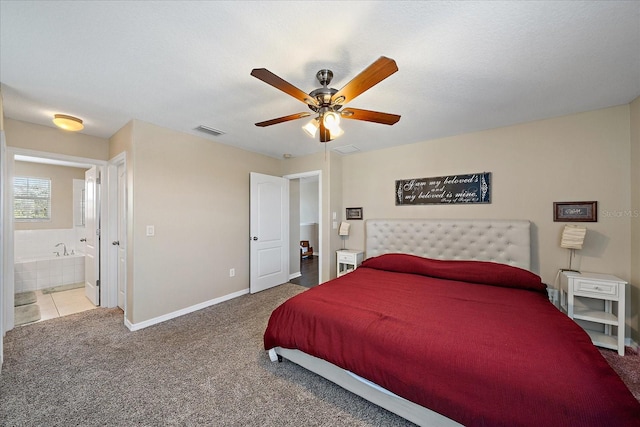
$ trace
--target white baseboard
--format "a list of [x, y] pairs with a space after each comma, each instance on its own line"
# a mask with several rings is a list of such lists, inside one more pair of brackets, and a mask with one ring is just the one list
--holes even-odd
[[185, 315], [229, 300], [230, 300], [249, 293], [249, 288], [243, 290], [204, 302], [179, 310], [138, 323], [131, 323], [125, 317], [124, 324], [130, 331], [135, 331], [164, 322], [165, 321]]
[[302, 277], [301, 272], [297, 272], [289, 275], [289, 280], [294, 279], [298, 277]]
[[625, 346], [629, 346], [630, 347], [636, 351], [638, 350], [638, 343], [633, 340], [630, 338], [625, 338]]

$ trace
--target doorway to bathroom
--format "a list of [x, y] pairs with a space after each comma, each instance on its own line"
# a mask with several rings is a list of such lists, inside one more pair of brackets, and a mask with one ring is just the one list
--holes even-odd
[[[110, 223], [118, 209], [111, 209], [107, 195], [111, 186], [116, 191], [111, 204], [117, 199], [116, 185], [109, 185], [108, 172], [118, 168], [104, 161], [15, 148], [7, 148], [6, 179], [3, 185], [3, 215], [6, 220], [3, 225], [5, 261], [5, 268], [3, 284], [3, 330], [9, 330], [21, 323], [22, 319], [17, 319], [13, 304], [29, 305], [34, 295], [17, 295], [25, 291], [45, 291], [36, 293], [36, 300], [41, 297], [41, 320], [73, 313], [96, 307], [113, 307], [117, 305], [117, 263], [109, 261], [107, 249], [111, 248], [111, 241], [118, 229]], [[14, 218], [13, 177], [22, 175], [26, 176], [43, 175], [36, 170], [45, 167], [58, 167], [58, 174], [65, 175], [71, 189], [66, 185], [65, 207], [61, 212], [55, 209], [61, 190], [54, 183], [60, 181], [54, 173], [50, 189], [53, 206], [45, 205], [53, 219], [37, 227], [20, 225]], [[88, 199], [85, 172], [92, 169], [96, 172], [93, 196], [95, 204], [87, 204]], [[94, 254], [92, 261], [87, 265], [87, 254]], [[92, 216], [96, 225], [88, 224]], [[55, 222], [66, 217], [66, 223]], [[35, 255], [39, 251], [43, 259]]]
[[95, 308], [99, 301], [88, 297], [85, 291], [87, 281], [87, 266], [94, 262], [86, 256], [95, 256], [95, 234], [87, 232], [96, 221], [95, 194], [97, 169], [95, 165], [62, 162], [40, 157], [15, 155], [13, 166], [13, 182], [14, 288], [14, 322], [16, 326], [47, 320]]

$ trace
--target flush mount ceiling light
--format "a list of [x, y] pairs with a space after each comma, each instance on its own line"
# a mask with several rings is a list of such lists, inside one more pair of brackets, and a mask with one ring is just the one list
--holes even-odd
[[82, 119], [77, 118], [72, 116], [61, 114], [55, 114], [54, 116], [53, 123], [60, 128], [64, 130], [71, 131], [79, 131], [84, 128]]
[[312, 137], [315, 137], [319, 129], [319, 138], [322, 143], [328, 142], [342, 135], [344, 131], [339, 126], [340, 118], [365, 121], [389, 125], [393, 125], [400, 119], [399, 115], [352, 108], [342, 109], [345, 104], [351, 101], [359, 95], [399, 70], [394, 60], [383, 56], [373, 63], [342, 88], [338, 90], [328, 86], [333, 78], [333, 71], [326, 69], [318, 71], [316, 77], [322, 86], [312, 91], [308, 94], [264, 68], [253, 69], [251, 75], [299, 100], [307, 105], [313, 113], [302, 112], [257, 123], [255, 125], [261, 127], [269, 126], [310, 116], [314, 113], [318, 115], [301, 128]]

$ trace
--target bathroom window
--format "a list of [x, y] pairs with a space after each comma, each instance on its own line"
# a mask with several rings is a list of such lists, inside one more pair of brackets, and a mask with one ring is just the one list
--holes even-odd
[[51, 180], [46, 178], [20, 177], [14, 177], [14, 217], [16, 221], [47, 221], [51, 219]]

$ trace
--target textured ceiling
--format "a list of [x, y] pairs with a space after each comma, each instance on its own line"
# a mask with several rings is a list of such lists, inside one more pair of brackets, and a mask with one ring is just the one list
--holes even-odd
[[[108, 138], [133, 118], [279, 158], [286, 153], [296, 157], [324, 150], [324, 144], [305, 135], [301, 128], [308, 118], [260, 129], [253, 123], [308, 110], [302, 103], [249, 75], [253, 68], [266, 68], [307, 93], [319, 86], [314, 76], [319, 69], [328, 68], [335, 74], [331, 86], [339, 89], [381, 55], [395, 59], [400, 70], [347, 105], [352, 107], [399, 114], [402, 120], [392, 126], [349, 120], [342, 121], [345, 135], [329, 144], [329, 149], [350, 145], [366, 151], [628, 103], [640, 95], [640, 1], [450, 2], [390, 1], [386, 2], [164, 1], [0, 1], [0, 79], [6, 117], [49, 126], [54, 112], [80, 116], [86, 124], [83, 133]], [[193, 130], [201, 124], [227, 132], [216, 138]]]

